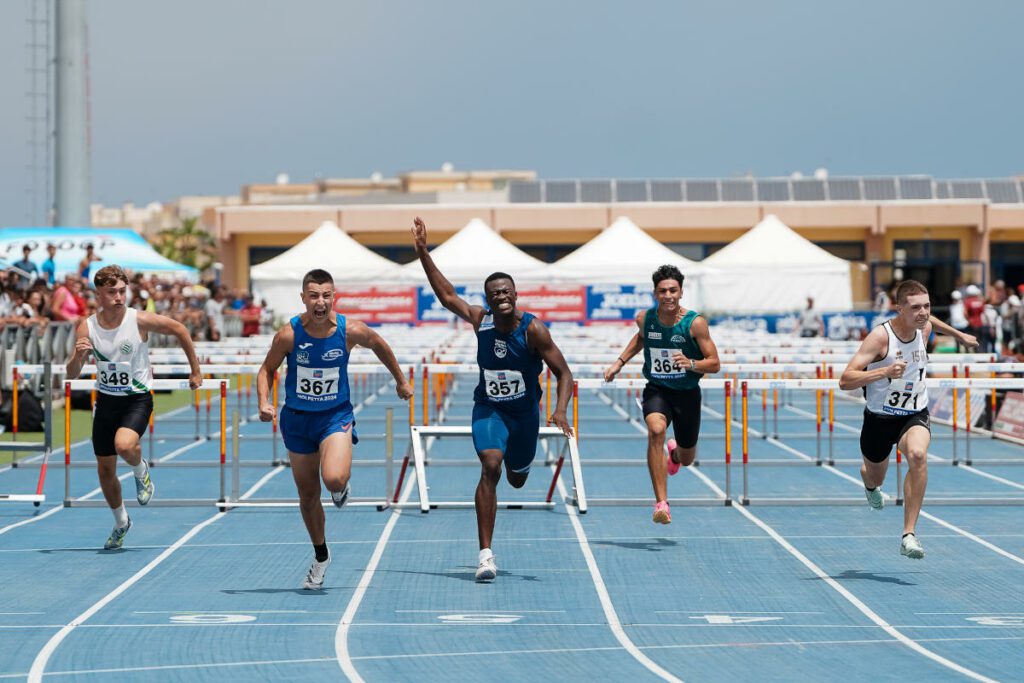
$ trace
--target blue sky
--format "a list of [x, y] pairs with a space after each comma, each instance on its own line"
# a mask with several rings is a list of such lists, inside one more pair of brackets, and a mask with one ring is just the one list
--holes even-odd
[[[89, 2], [93, 199], [107, 204], [173, 199], [181, 194], [234, 194], [246, 182], [266, 182], [285, 171], [296, 181], [437, 168], [446, 160], [459, 168], [536, 169], [542, 177], [689, 177], [806, 174], [823, 165], [834, 175], [925, 173], [940, 177], [999, 177], [1024, 173], [1023, 1], [956, 2], [945, 0], [626, 2], [554, 0], [512, 2], [379, 0], [373, 2], [232, 0], [93, 0]], [[0, 4], [0, 74], [5, 104], [0, 109], [0, 225], [26, 225], [30, 216], [24, 168], [28, 161], [26, 24], [29, 0], [3, 0]]]

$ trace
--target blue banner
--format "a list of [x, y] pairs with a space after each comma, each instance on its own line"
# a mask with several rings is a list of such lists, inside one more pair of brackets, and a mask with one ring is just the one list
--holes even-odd
[[654, 306], [655, 302], [650, 285], [594, 285], [587, 287], [587, 319], [592, 322], [611, 321], [622, 321], [626, 322], [634, 320], [638, 313]]
[[[836, 340], [861, 339], [871, 329], [893, 316], [893, 314], [880, 314], [870, 311], [853, 311], [842, 313], [827, 313], [821, 314], [825, 324], [827, 337]], [[752, 315], [717, 317], [710, 320], [712, 324], [734, 329], [796, 335], [799, 334], [800, 314], [776, 314], [774, 315]]]

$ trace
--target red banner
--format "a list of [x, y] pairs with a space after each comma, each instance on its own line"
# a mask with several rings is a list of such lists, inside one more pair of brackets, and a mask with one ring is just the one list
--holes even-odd
[[408, 323], [413, 324], [417, 322], [417, 301], [416, 288], [403, 286], [387, 287], [367, 286], [369, 287], [343, 287], [335, 290], [334, 311], [367, 323]]
[[993, 432], [1014, 437], [1024, 439], [1024, 395], [1020, 392], [1007, 392], [995, 422]]
[[558, 321], [569, 322], [581, 322], [586, 320], [586, 309], [587, 299], [585, 286], [533, 285], [527, 285], [517, 288], [517, 306], [520, 310], [527, 311], [536, 315], [545, 323]]

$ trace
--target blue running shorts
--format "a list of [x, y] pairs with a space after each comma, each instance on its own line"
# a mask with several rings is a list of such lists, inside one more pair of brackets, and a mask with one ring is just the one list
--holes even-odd
[[284, 406], [281, 411], [280, 426], [284, 442], [288, 451], [297, 454], [310, 454], [318, 452], [319, 444], [331, 434], [352, 430], [352, 444], [358, 443], [353, 412], [351, 406], [341, 410], [309, 411], [298, 410]]
[[472, 415], [472, 434], [474, 447], [478, 453], [485, 450], [500, 450], [503, 454], [503, 461], [509, 470], [520, 474], [529, 472], [536, 453], [539, 425], [539, 411], [535, 410], [522, 414], [512, 414], [496, 409], [489, 404], [474, 403]]

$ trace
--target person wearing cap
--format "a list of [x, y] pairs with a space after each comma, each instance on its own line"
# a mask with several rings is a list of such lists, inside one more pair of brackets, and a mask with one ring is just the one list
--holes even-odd
[[[954, 290], [951, 294], [952, 301], [950, 306], [949, 315], [949, 325], [961, 333], [966, 333], [969, 327], [965, 312], [962, 293], [958, 290]], [[961, 351], [961, 344], [958, 339], [957, 344], [957, 351]]]
[[982, 353], [992, 350], [986, 346], [986, 342], [984, 336], [984, 327], [983, 318], [985, 302], [981, 295], [981, 290], [977, 285], [971, 284], [966, 287], [963, 302], [965, 316], [968, 322], [968, 327], [969, 333], [979, 339], [982, 344], [980, 350]]

